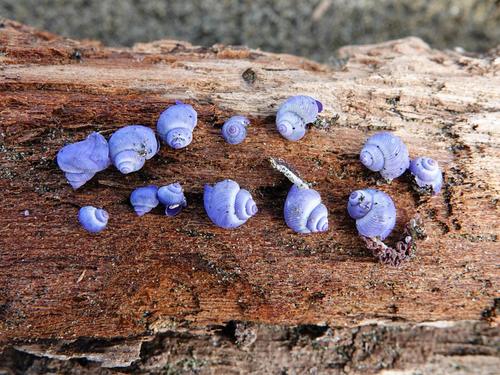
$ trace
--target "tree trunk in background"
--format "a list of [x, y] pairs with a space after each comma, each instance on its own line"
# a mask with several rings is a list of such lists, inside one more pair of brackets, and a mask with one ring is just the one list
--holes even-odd
[[[376, 45], [341, 48], [342, 61], [335, 69], [292, 56], [218, 45], [204, 49], [181, 42], [161, 41], [125, 49], [102, 48], [98, 43], [68, 40], [5, 20], [0, 29], [0, 290], [0, 369], [24, 372], [109, 372], [116, 367], [128, 372], [199, 373], [371, 373], [387, 369], [414, 370], [424, 374], [495, 373], [500, 365], [498, 346], [499, 273], [498, 226], [500, 139], [500, 57], [493, 52], [480, 58], [433, 50], [419, 39], [409, 38]], [[154, 128], [159, 113], [178, 98], [192, 104], [200, 115], [191, 146], [177, 152], [165, 146], [140, 172], [125, 176], [110, 167], [77, 191], [72, 191], [53, 160], [62, 145], [79, 140], [95, 130], [107, 136], [124, 124], [140, 123]], [[392, 195], [398, 210], [397, 234], [417, 212], [424, 221], [428, 240], [419, 244], [416, 257], [398, 268], [378, 264], [365, 249], [345, 208], [349, 192], [363, 187], [376, 187]], [[427, 155], [440, 161], [446, 177], [442, 195], [424, 199], [412, 191], [407, 176], [384, 185], [358, 162], [359, 150], [368, 136], [378, 130], [391, 130], [404, 139], [412, 156]], [[291, 232], [282, 220], [282, 206], [290, 184], [268, 165], [268, 156], [281, 157], [294, 166], [321, 194], [330, 212], [330, 231], [305, 237]], [[227, 231], [214, 227], [203, 212], [202, 185], [230, 177], [252, 192], [260, 212], [237, 230]], [[274, 115], [279, 104], [290, 95], [310, 94], [323, 102], [325, 129], [312, 128], [301, 142], [286, 142], [274, 129]], [[164, 218], [160, 209], [139, 219], [127, 204], [131, 189], [148, 184], [164, 185], [178, 180], [187, 192], [189, 207], [175, 218]], [[76, 221], [78, 207], [89, 204], [105, 207], [111, 215], [107, 230], [97, 235], [86, 234]], [[220, 136], [220, 126], [233, 114], [246, 114], [253, 120], [246, 141], [237, 147], [226, 144]]]

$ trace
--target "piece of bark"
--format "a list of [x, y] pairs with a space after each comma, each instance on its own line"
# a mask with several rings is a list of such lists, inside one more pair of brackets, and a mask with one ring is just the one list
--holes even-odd
[[[0, 30], [0, 343], [12, 345], [34, 340], [72, 340], [83, 337], [107, 340], [118, 337], [137, 337], [165, 330], [173, 324], [187, 325], [190, 331], [234, 320], [279, 325], [311, 324], [354, 328], [368, 320], [408, 322], [478, 320], [485, 316], [491, 324], [497, 324], [493, 300], [499, 289], [498, 223], [500, 140], [500, 59], [498, 52], [476, 57], [433, 50], [419, 39], [409, 38], [370, 46], [346, 47], [339, 51], [343, 65], [334, 69], [297, 57], [223, 46], [196, 47], [184, 42], [161, 41], [124, 49], [105, 48], [94, 42], [71, 41], [6, 20]], [[82, 139], [94, 129], [107, 136], [124, 124], [139, 123], [154, 128], [159, 113], [178, 98], [193, 105], [200, 115], [193, 142], [187, 149], [175, 151], [166, 147], [139, 172], [124, 176], [112, 168], [100, 173], [82, 188], [73, 192], [53, 160], [62, 145]], [[365, 249], [345, 208], [349, 192], [363, 187], [376, 187], [392, 195], [399, 213], [395, 236], [417, 212], [424, 221], [429, 240], [419, 244], [416, 257], [399, 268], [378, 264]], [[446, 177], [442, 195], [434, 198], [418, 198], [406, 177], [379, 186], [378, 177], [359, 164], [358, 153], [367, 136], [380, 130], [391, 130], [404, 139], [412, 156], [427, 155], [440, 161]], [[304, 237], [291, 232], [282, 219], [282, 206], [290, 184], [269, 166], [268, 157], [281, 157], [296, 168], [319, 191], [330, 212], [330, 231]], [[260, 212], [238, 230], [228, 231], [214, 227], [203, 212], [202, 185], [230, 177], [252, 192]], [[325, 128], [311, 129], [301, 142], [286, 142], [275, 130], [274, 115], [279, 104], [293, 94], [309, 94], [321, 100], [326, 110], [321, 114]], [[160, 209], [139, 219], [130, 207], [127, 198], [134, 187], [153, 183], [158, 185], [180, 181], [186, 190], [189, 207], [175, 218], [164, 218]], [[107, 230], [96, 236], [84, 232], [77, 222], [77, 209], [86, 203], [105, 207], [111, 215]], [[228, 146], [220, 136], [220, 126], [233, 114], [245, 114], [253, 120], [243, 145]]]

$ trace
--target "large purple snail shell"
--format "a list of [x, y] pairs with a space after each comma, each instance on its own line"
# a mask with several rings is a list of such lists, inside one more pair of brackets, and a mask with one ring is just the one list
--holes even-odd
[[159, 202], [157, 198], [157, 194], [158, 188], [154, 185], [148, 185], [150, 186], [140, 187], [133, 191], [130, 196], [130, 202], [138, 216], [142, 216], [158, 206]]
[[389, 235], [395, 226], [396, 218], [396, 208], [390, 196], [381, 191], [373, 189], [365, 189], [352, 192], [349, 197], [347, 209], [350, 216], [356, 220], [356, 226], [360, 235], [367, 237], [378, 237], [383, 240]]
[[419, 157], [412, 160], [410, 164], [410, 171], [412, 175], [413, 175], [418, 186], [422, 188], [431, 188], [434, 195], [438, 194], [440, 191], [442, 186], [443, 180], [441, 169], [439, 167], [438, 162], [433, 159], [426, 157]]
[[93, 131], [85, 140], [67, 145], [60, 149], [56, 158], [59, 168], [64, 172], [67, 179], [70, 184], [74, 189], [78, 189], [93, 177], [96, 173], [105, 169], [110, 165], [108, 141], [100, 134]]
[[192, 133], [197, 123], [197, 114], [193, 107], [190, 105], [177, 101], [175, 105], [169, 107], [169, 108], [162, 112], [157, 122], [157, 130], [161, 139], [171, 147], [175, 149], [183, 148], [189, 145], [192, 140]]
[[315, 189], [302, 189], [294, 184], [291, 188], [287, 196], [284, 207], [284, 215], [286, 224], [293, 230], [298, 233], [306, 233], [323, 232], [328, 229], [328, 210], [324, 204], [322, 204], [320, 195]]
[[221, 130], [223, 138], [230, 144], [236, 145], [242, 142], [245, 138], [247, 134], [247, 129], [246, 129], [250, 122], [246, 117], [242, 116], [233, 116], [225, 122]]
[[207, 214], [213, 223], [220, 227], [228, 229], [235, 228], [245, 223], [248, 219], [256, 214], [258, 210], [256, 205], [251, 195], [247, 190], [243, 189], [234, 181], [228, 179], [217, 183], [213, 186], [205, 185], [204, 192], [204, 206]]
[[158, 200], [165, 206], [165, 215], [170, 216], [174, 216], [178, 214], [181, 210], [187, 206], [187, 203], [182, 186], [178, 183], [173, 183], [166, 186], [160, 187], [157, 193]]
[[140, 170], [143, 166], [146, 160], [151, 159], [159, 150], [159, 145], [154, 133], [150, 128], [140, 125], [131, 125], [120, 128], [113, 133], [109, 141], [110, 158], [115, 166], [121, 173], [126, 174]]
[[101, 231], [105, 229], [107, 225], [109, 217], [108, 213], [104, 209], [100, 209], [92, 206], [85, 206], [79, 209], [78, 217], [79, 221], [83, 228], [92, 233], [96, 233]]
[[282, 104], [278, 110], [276, 117], [276, 124], [278, 132], [285, 138], [291, 141], [298, 141], [306, 134], [306, 125], [315, 121], [317, 118], [318, 113], [322, 111], [323, 107], [320, 102], [309, 96], [300, 95], [291, 97]]
[[369, 169], [380, 173], [384, 179], [391, 180], [400, 176], [408, 169], [410, 161], [407, 148], [403, 141], [398, 137], [388, 132], [379, 132], [370, 137], [366, 142], [361, 151], [360, 156], [361, 162]]

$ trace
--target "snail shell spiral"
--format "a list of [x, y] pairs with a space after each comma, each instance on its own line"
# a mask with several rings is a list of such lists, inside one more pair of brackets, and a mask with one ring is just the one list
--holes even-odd
[[150, 128], [140, 125], [131, 125], [120, 128], [113, 133], [109, 141], [109, 148], [111, 160], [117, 169], [123, 174], [128, 174], [140, 170], [144, 165], [146, 160], [151, 159], [159, 150], [159, 144], [156, 139], [154, 132]]
[[157, 123], [157, 130], [161, 139], [171, 147], [175, 149], [180, 149], [189, 145], [192, 141], [192, 134], [197, 122], [197, 114], [193, 107], [178, 100], [176, 104], [170, 107], [161, 113]]
[[412, 160], [410, 164], [410, 171], [414, 177], [416, 182], [419, 187], [424, 188], [430, 187], [434, 195], [438, 194], [440, 192], [443, 182], [442, 173], [437, 161], [431, 158], [425, 157], [419, 157]]
[[134, 190], [131, 194], [130, 198], [130, 202], [138, 216], [142, 216], [158, 206], [159, 202], [157, 198], [157, 194], [158, 188], [154, 185], [148, 185], [150, 186], [140, 187]]
[[356, 220], [356, 226], [360, 235], [367, 237], [379, 237], [383, 240], [391, 233], [395, 225], [396, 219], [396, 208], [391, 198], [385, 193], [381, 191], [373, 189], [356, 190], [350, 194], [347, 207], [349, 215]]
[[391, 180], [400, 176], [408, 169], [410, 161], [407, 148], [403, 141], [398, 137], [388, 132], [379, 132], [369, 138], [362, 149], [360, 155], [360, 161], [369, 169], [380, 173], [384, 179]]
[[79, 209], [78, 219], [83, 228], [92, 233], [96, 233], [101, 231], [105, 229], [107, 225], [109, 217], [108, 213], [104, 209], [100, 209], [92, 206], [85, 206]]
[[205, 185], [204, 192], [204, 206], [207, 214], [213, 223], [220, 227], [228, 229], [235, 228], [245, 223], [248, 219], [256, 214], [258, 210], [254, 200], [251, 195], [247, 190], [243, 189], [234, 181], [228, 179], [217, 183], [213, 186]]
[[187, 206], [187, 203], [182, 186], [178, 183], [174, 183], [169, 185], [161, 187], [158, 191], [157, 195], [159, 200], [165, 207], [165, 215], [170, 216], [174, 216], [178, 214], [181, 210]]
[[294, 184], [291, 188], [287, 196], [284, 207], [284, 215], [286, 224], [293, 230], [298, 233], [306, 233], [323, 232], [328, 230], [328, 210], [321, 200], [320, 194], [315, 189], [302, 189]]
[[317, 118], [318, 113], [322, 111], [323, 107], [320, 102], [309, 96], [300, 95], [291, 97], [282, 104], [279, 109], [276, 116], [276, 124], [278, 132], [285, 138], [291, 141], [298, 141], [306, 134], [306, 125], [315, 121]]

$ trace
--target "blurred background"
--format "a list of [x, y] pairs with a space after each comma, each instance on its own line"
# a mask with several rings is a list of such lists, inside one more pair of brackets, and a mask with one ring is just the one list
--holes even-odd
[[0, 16], [9, 18], [73, 38], [88, 38], [100, 40], [107, 45], [122, 45], [129, 46], [135, 43], [167, 38], [185, 40], [195, 44], [208, 46], [217, 43], [244, 45], [263, 50], [296, 54], [327, 63], [334, 61], [334, 52], [338, 47], [348, 44], [372, 43], [411, 35], [418, 36], [437, 48], [463, 48], [467, 51], [481, 52], [500, 44], [500, 0], [305, 0], [301, 1], [271, 0], [151, 0], [147, 1], [121, 0], [0, 0]]

